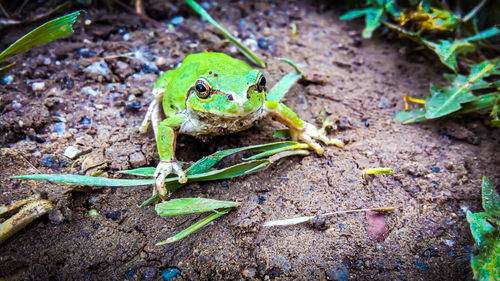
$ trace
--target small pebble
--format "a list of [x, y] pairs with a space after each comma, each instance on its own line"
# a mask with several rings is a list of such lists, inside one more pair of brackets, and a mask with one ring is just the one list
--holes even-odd
[[368, 121], [364, 121], [366, 122], [364, 123], [366, 127], [369, 127], [370, 126], [370, 122], [367, 120]]
[[91, 124], [91, 120], [86, 117], [83, 117], [80, 122], [79, 124], [84, 125], [89, 125]]
[[165, 281], [168, 281], [180, 273], [180, 271], [176, 268], [167, 268], [161, 272], [161, 275]]
[[2, 82], [5, 86], [6, 85], [12, 82], [14, 78], [13, 77], [12, 75], [7, 75], [2, 78]]
[[12, 103], [12, 109], [17, 110], [21, 109], [22, 108], [22, 104], [18, 103], [17, 101], [13, 100]]
[[129, 156], [129, 161], [132, 167], [133, 168], [137, 168], [145, 165], [146, 163], [146, 159], [143, 153], [141, 152], [135, 152]]
[[63, 122], [58, 122], [53, 124], [54, 129], [54, 133], [55, 131], [59, 137], [60, 136], [64, 133], [65, 129], [65, 123]]
[[430, 168], [432, 171], [438, 173], [436, 172], [440, 172], [440, 168], [435, 166], [431, 166]]
[[126, 34], [123, 34], [122, 38], [125, 42], [126, 41], [130, 40], [130, 34], [129, 33], [124, 33]]
[[81, 89], [83, 93], [84, 93], [91, 96], [97, 96], [98, 92], [91, 87], [90, 86], [86, 86]]
[[93, 217], [97, 217], [99, 214], [97, 210], [95, 209], [90, 209], [89, 211], [89, 215]]
[[33, 91], [41, 91], [45, 89], [45, 82], [33, 82], [31, 86]]
[[46, 156], [43, 160], [43, 165], [47, 167], [53, 167], [57, 165], [57, 161], [53, 158], [49, 156]]
[[107, 64], [104, 60], [100, 60], [102, 61], [95, 62], [90, 65], [84, 69], [84, 73], [85, 72], [92, 75], [97, 75], [108, 76], [110, 73], [110, 71]]
[[183, 23], [184, 19], [182, 16], [175, 16], [177, 17], [173, 17], [170, 22], [175, 25]]
[[389, 99], [385, 98], [386, 97], [381, 97], [379, 101], [378, 108], [388, 108], [392, 106], [392, 105]]
[[205, 1], [201, 3], [201, 6], [205, 9], [207, 10], [210, 9], [211, 6], [209, 2], [207, 1]]
[[116, 221], [116, 220], [120, 219], [121, 215], [121, 212], [119, 211], [113, 211], [111, 212], [110, 212], [106, 214], [106, 218], [111, 219]]
[[455, 244], [456, 243], [452, 240], [447, 240], [447, 239], [443, 241], [445, 245], [450, 246], [448, 247], [453, 247]]
[[45, 65], [49, 65], [51, 63], [51, 59], [49, 58], [44, 58], [43, 63]]
[[49, 218], [52, 223], [58, 224], [64, 221], [64, 217], [59, 209], [54, 209], [49, 211]]
[[73, 146], [67, 146], [64, 152], [64, 156], [69, 157], [67, 158], [73, 159], [80, 155], [80, 154], [82, 151]]
[[134, 109], [140, 109], [142, 106], [140, 101], [138, 100], [134, 100], [132, 101], [128, 101], [125, 103], [126, 107]]

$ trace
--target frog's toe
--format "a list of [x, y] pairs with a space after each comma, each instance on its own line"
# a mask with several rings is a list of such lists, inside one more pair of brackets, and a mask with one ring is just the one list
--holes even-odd
[[155, 181], [155, 185], [154, 187], [160, 197], [160, 198], [164, 199], [168, 197], [168, 191], [165, 187], [165, 180], [166, 176], [172, 173], [172, 163], [170, 162], [165, 161], [161, 161], [156, 168], [154, 175]]
[[181, 183], [186, 183], [188, 180], [185, 172], [182, 168], [182, 163], [178, 162], [172, 162], [172, 172], [175, 173], [178, 177], [178, 182]]

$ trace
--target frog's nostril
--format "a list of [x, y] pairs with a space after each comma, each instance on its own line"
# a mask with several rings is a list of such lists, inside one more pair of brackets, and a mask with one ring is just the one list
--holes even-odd
[[231, 101], [233, 100], [233, 95], [232, 94], [228, 94], [227, 97], [228, 100]]

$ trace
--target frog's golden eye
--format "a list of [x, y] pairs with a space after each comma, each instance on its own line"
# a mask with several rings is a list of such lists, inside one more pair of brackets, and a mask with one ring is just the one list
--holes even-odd
[[265, 77], [262, 74], [259, 78], [259, 79], [257, 83], [257, 89], [260, 93], [261, 92], [265, 89], [266, 81]]
[[198, 97], [204, 99], [209, 97], [211, 90], [210, 86], [206, 81], [199, 79], [201, 80], [197, 80], [195, 84], [195, 89]]

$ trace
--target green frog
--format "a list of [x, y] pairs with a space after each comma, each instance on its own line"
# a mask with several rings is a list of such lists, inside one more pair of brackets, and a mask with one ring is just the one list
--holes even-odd
[[266, 116], [270, 116], [290, 129], [291, 139], [305, 143], [321, 155], [324, 150], [316, 140], [341, 147], [342, 140], [328, 138], [323, 130], [319, 130], [313, 125], [302, 120], [289, 108], [280, 102], [266, 100], [266, 79], [260, 70], [251, 68], [247, 63], [229, 56], [223, 53], [207, 52], [188, 55], [183, 61], [180, 66], [161, 75], [154, 86], [153, 93], [154, 98], [149, 107], [140, 129], [142, 133], [146, 132], [151, 120], [156, 139], [160, 160], [154, 174], [155, 180], [154, 192], [164, 199], [168, 197], [168, 192], [164, 185], [165, 177], [172, 173], [177, 174], [180, 184], [188, 181], [181, 163], [176, 160], [175, 155], [176, 139], [179, 133], [205, 138], [206, 136], [223, 135], [244, 130], [252, 126]]

